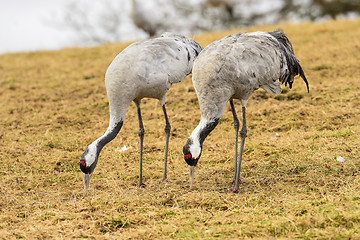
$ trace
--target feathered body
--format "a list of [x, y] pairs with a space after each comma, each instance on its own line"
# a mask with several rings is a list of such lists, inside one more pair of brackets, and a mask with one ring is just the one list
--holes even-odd
[[[304, 80], [308, 89], [308, 84], [298, 60], [294, 54], [292, 46], [286, 35], [281, 30], [276, 30], [272, 32], [262, 32], [240, 33], [229, 35], [210, 44], [203, 50], [195, 61], [193, 68], [193, 84], [197, 94], [199, 102], [201, 114], [201, 120], [199, 124], [193, 132], [183, 150], [187, 163], [191, 166], [196, 166], [197, 162], [200, 157], [203, 143], [206, 137], [216, 126], [223, 114], [227, 103], [230, 99], [233, 108], [232, 99], [240, 99], [244, 112], [248, 100], [251, 94], [259, 88], [263, 88], [268, 92], [272, 94], [277, 94], [282, 92], [280, 83], [284, 83], [291, 88], [294, 80], [294, 76], [299, 74]], [[235, 109], [233, 109], [234, 117], [234, 122], [236, 116]]]
[[[201, 53], [194, 64], [193, 71], [193, 83], [199, 100], [202, 116], [210, 118], [213, 117], [221, 117], [224, 111], [227, 101], [231, 98], [240, 99], [245, 105], [251, 94], [260, 87], [272, 94], [279, 94], [282, 90], [279, 82], [288, 84], [291, 89], [294, 78], [298, 73], [294, 70], [298, 68], [302, 72], [299, 62], [293, 54], [291, 44], [287, 39], [289, 45], [285, 45], [274, 36], [285, 36], [278, 32], [254, 32], [252, 33], [239, 33], [227, 36], [208, 45]], [[207, 108], [216, 106], [217, 110], [207, 109]], [[208, 104], [213, 101], [217, 101], [212, 104]], [[207, 116], [210, 112], [213, 116]]]
[[[158, 99], [164, 102], [166, 93], [173, 83], [181, 82], [191, 72], [194, 60], [201, 50], [195, 43], [191, 44], [190, 39], [178, 35], [170, 34], [164, 34], [158, 38], [137, 42], [124, 49], [113, 61], [110, 65], [106, 73], [105, 80], [106, 88], [108, 92], [109, 101], [116, 103], [126, 100], [129, 101], [146, 97]], [[124, 95], [128, 96], [119, 98], [118, 94]]]
[[[166, 93], [173, 83], [181, 82], [191, 72], [194, 61], [202, 49], [200, 45], [193, 40], [181, 35], [170, 33], [164, 33], [160, 37], [133, 43], [117, 55], [108, 68], [105, 77], [105, 83], [109, 102], [110, 118], [109, 126], [105, 134], [88, 146], [82, 155], [80, 161], [80, 168], [85, 174], [85, 191], [87, 191], [88, 182], [93, 171], [97, 163], [100, 152], [103, 147], [117, 135], [121, 128], [125, 117], [126, 111], [130, 103], [134, 101], [138, 109], [139, 124], [141, 137], [141, 142], [144, 132], [141, 119], [140, 104], [141, 99], [145, 97], [159, 99], [163, 107], [167, 125], [167, 143], [170, 129], [166, 113], [165, 105]], [[142, 155], [142, 150], [141, 148], [140, 159]]]

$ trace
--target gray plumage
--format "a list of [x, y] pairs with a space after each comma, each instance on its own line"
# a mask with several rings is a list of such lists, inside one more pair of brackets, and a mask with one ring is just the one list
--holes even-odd
[[[272, 94], [278, 94], [282, 91], [280, 83], [284, 83], [291, 88], [294, 80], [294, 76], [299, 75], [303, 78], [309, 91], [308, 83], [303, 71], [297, 59], [294, 54], [292, 46], [286, 35], [280, 30], [276, 30], [272, 32], [257, 32], [232, 34], [216, 41], [207, 46], [200, 54], [194, 63], [193, 72], [193, 84], [197, 94], [199, 102], [201, 114], [201, 120], [199, 124], [192, 133], [183, 149], [184, 157], [190, 168], [190, 176], [192, 181], [195, 167], [200, 157], [202, 149], [203, 142], [207, 136], [216, 126], [223, 114], [228, 100], [233, 112], [235, 132], [235, 169], [234, 180], [235, 182], [234, 191], [238, 191], [239, 187], [239, 177], [243, 147], [247, 131], [245, 113], [247, 101], [252, 93], [259, 88], [263, 88], [268, 92]], [[239, 163], [237, 163], [238, 137], [239, 123], [233, 103], [233, 99], [240, 99], [242, 105], [243, 117], [243, 124], [240, 132], [241, 140], [239, 159]]]
[[105, 83], [109, 102], [110, 118], [109, 126], [105, 134], [96, 140], [88, 146], [82, 155], [80, 161], [80, 168], [84, 172], [85, 190], [87, 194], [90, 178], [96, 166], [101, 149], [116, 136], [122, 126], [128, 106], [133, 100], [137, 108], [139, 124], [140, 148], [140, 169], [139, 186], [143, 186], [142, 179], [142, 157], [144, 130], [141, 115], [140, 105], [141, 99], [146, 97], [158, 99], [162, 106], [166, 123], [165, 131], [166, 135], [165, 158], [164, 181], [166, 179], [167, 153], [170, 129], [171, 127], [167, 115], [165, 106], [166, 94], [172, 84], [183, 81], [186, 76], [191, 72], [194, 61], [202, 49], [200, 45], [193, 40], [183, 36], [171, 33], [165, 33], [159, 37], [134, 43], [117, 55], [107, 70], [105, 77]]

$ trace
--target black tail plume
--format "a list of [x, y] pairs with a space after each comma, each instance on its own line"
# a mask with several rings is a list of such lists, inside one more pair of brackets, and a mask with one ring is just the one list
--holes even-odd
[[299, 74], [306, 84], [307, 90], [309, 93], [309, 85], [299, 61], [294, 54], [293, 48], [291, 43], [287, 36], [283, 31], [282, 29], [277, 29], [268, 33], [277, 39], [280, 44], [281, 51], [282, 51], [285, 56], [287, 65], [289, 70], [286, 75], [282, 77], [282, 85], [285, 81], [285, 87], [288, 83], [291, 90], [293, 82], [293, 77]]
[[300, 70], [299, 74], [302, 79], [303, 79], [306, 84], [307, 90], [309, 94], [309, 85], [304, 73], [299, 63], [300, 69]]

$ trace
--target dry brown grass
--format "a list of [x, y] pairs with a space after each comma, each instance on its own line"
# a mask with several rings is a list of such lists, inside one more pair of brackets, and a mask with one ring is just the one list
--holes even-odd
[[[241, 177], [245, 184], [241, 186], [242, 194], [227, 193], [233, 173], [234, 132], [231, 112], [227, 111], [220, 123], [205, 142], [202, 157], [197, 166], [195, 189], [188, 189], [188, 170], [182, 155], [182, 147], [199, 120], [199, 109], [190, 78], [172, 87], [168, 94], [167, 106], [172, 128], [170, 143], [169, 182], [159, 185], [162, 176], [164, 147], [164, 121], [161, 108], [156, 100], [145, 99], [142, 106], [145, 129], [144, 176], [147, 187], [141, 190], [136, 187], [138, 176], [138, 127], [134, 103], [129, 108], [123, 128], [118, 137], [104, 148], [90, 185], [90, 196], [83, 198], [83, 176], [78, 165], [80, 155], [87, 145], [103, 134], [108, 124], [108, 106], [103, 77], [109, 63], [127, 44], [111, 44], [99, 47], [43, 52], [0, 55], [0, 161], [0, 239], [56, 239], [60, 238], [131, 239], [224, 239], [245, 238], [282, 239], [286, 238], [327, 239], [360, 238], [360, 162], [360, 126], [360, 20], [292, 25], [280, 25], [290, 37], [310, 83], [310, 94], [306, 93], [305, 84], [297, 78], [292, 90], [284, 90], [282, 95], [272, 96], [259, 89], [248, 102], [247, 118], [249, 126]], [[204, 46], [221, 37], [238, 30], [205, 34], [195, 38]], [[276, 26], [268, 26], [249, 30], [272, 30]], [[131, 147], [126, 152], [116, 151], [124, 145]], [[336, 161], [337, 155], [346, 159], [343, 164]]]

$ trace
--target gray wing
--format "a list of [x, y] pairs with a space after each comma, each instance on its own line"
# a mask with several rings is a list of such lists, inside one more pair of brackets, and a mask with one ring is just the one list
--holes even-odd
[[277, 45], [266, 32], [256, 32], [254, 33], [242, 33], [230, 35], [213, 43], [209, 47], [204, 49], [200, 56], [203, 54], [208, 56], [204, 63], [210, 59], [214, 59], [210, 62], [214, 65], [210, 68], [215, 72], [217, 79], [228, 79], [237, 91], [244, 95], [260, 87], [261, 87], [270, 93], [281, 93], [280, 80], [281, 73], [284, 59]]
[[262, 32], [254, 32], [256, 33], [241, 34], [236, 43], [233, 51], [236, 51], [237, 65], [237, 73], [240, 78], [248, 79], [254, 85], [262, 88], [272, 94], [281, 93], [280, 80], [282, 70], [281, 68], [286, 66], [282, 63], [285, 60], [281, 53], [277, 43], [267, 36], [269, 34]]
[[[164, 78], [171, 84], [183, 81], [184, 79], [191, 71], [194, 59], [196, 54], [192, 50], [191, 46], [185, 42], [177, 39], [173, 36], [166, 37], [166, 35], [161, 37], [142, 42], [143, 43], [128, 49], [125, 53], [131, 60], [133, 71], [143, 78], [148, 78], [150, 77], [155, 79], [160, 78]], [[141, 47], [141, 51], [137, 50]]]

